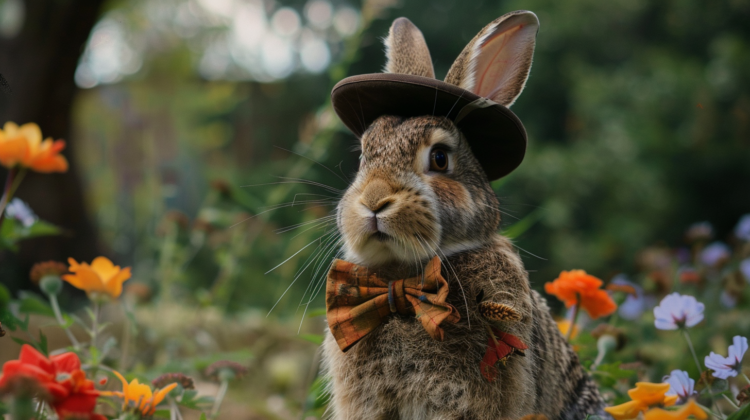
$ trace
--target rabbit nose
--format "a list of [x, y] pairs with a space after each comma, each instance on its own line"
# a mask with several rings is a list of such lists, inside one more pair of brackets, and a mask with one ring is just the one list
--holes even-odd
[[384, 210], [394, 201], [391, 196], [392, 192], [392, 188], [388, 183], [382, 180], [375, 180], [368, 183], [361, 194], [360, 201], [365, 207], [375, 214]]

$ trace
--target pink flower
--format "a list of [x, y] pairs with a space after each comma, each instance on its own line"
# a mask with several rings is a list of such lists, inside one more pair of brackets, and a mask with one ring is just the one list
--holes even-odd
[[712, 370], [715, 378], [726, 379], [729, 377], [736, 377], [741, 370], [742, 359], [748, 348], [748, 339], [740, 336], [733, 337], [733, 344], [728, 347], [728, 357], [724, 357], [713, 352], [708, 356], [705, 357], [705, 364], [707, 368]]
[[663, 330], [673, 330], [686, 327], [691, 327], [697, 324], [703, 320], [704, 304], [697, 301], [694, 297], [677, 293], [673, 293], [663, 298], [659, 306], [654, 308], [655, 322], [655, 328]]

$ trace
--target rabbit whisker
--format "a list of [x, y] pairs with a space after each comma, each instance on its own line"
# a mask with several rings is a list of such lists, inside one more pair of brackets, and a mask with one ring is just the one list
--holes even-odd
[[328, 171], [330, 172], [341, 180], [346, 184], [350, 183], [345, 179], [337, 174], [337, 173], [327, 166], [313, 159], [296, 152], [279, 146], [274, 145], [275, 148], [291, 153], [308, 160], [324, 168]]
[[[286, 294], [296, 282], [301, 275], [304, 271], [304, 269], [301, 269], [290, 284], [285, 290], [282, 294], [277, 300], [267, 314], [266, 317], [268, 317], [275, 308]], [[329, 235], [336, 231], [330, 231], [327, 233], [325, 233], [315, 240], [298, 251], [293, 255], [282, 263], [275, 267], [271, 270], [269, 272], [282, 265], [294, 256], [309, 246], [309, 245], [317, 241], [320, 243], [316, 249], [320, 247], [321, 239], [327, 235]], [[268, 274], [268, 272], [265, 273]]]

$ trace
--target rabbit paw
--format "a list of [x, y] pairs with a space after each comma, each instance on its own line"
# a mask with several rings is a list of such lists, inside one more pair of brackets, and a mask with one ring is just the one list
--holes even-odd
[[522, 317], [516, 310], [509, 306], [504, 304], [488, 301], [484, 301], [479, 304], [479, 311], [482, 317], [491, 321], [501, 321], [508, 322], [519, 321]]

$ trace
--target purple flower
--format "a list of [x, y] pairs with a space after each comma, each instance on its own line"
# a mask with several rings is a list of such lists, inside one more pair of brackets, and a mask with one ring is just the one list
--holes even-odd
[[742, 260], [739, 265], [740, 270], [741, 272], [744, 276], [747, 282], [750, 282], [750, 258], [749, 258]]
[[733, 308], [737, 305], [738, 301], [737, 297], [728, 292], [729, 291], [724, 290], [720, 296], [720, 301], [722, 305], [728, 308]]
[[721, 242], [713, 242], [704, 248], [700, 255], [700, 259], [702, 263], [708, 266], [715, 266], [721, 262], [729, 258], [731, 253], [730, 248], [725, 244]]
[[704, 362], [707, 368], [712, 370], [715, 378], [726, 379], [729, 377], [736, 377], [741, 370], [742, 359], [748, 348], [748, 339], [740, 336], [733, 337], [733, 344], [728, 347], [728, 357], [724, 357], [713, 352], [708, 356], [706, 356]]
[[624, 285], [633, 287], [636, 292], [636, 297], [628, 294], [624, 302], [618, 307], [618, 312], [621, 317], [628, 320], [634, 320], [639, 318], [646, 309], [646, 305], [643, 288], [638, 284], [628, 281], [626, 276], [622, 274], [618, 274], [611, 282], [613, 284]]
[[26, 228], [30, 227], [37, 221], [37, 217], [28, 205], [19, 198], [13, 198], [6, 207], [5, 212], [8, 217], [19, 221]]
[[734, 231], [735, 236], [740, 239], [744, 241], [750, 241], [750, 214], [744, 214], [740, 219]]
[[694, 297], [677, 293], [673, 293], [663, 298], [659, 305], [654, 308], [655, 322], [655, 328], [663, 330], [673, 330], [685, 327], [691, 327], [697, 324], [703, 320], [704, 304], [697, 301]]
[[664, 377], [662, 381], [670, 384], [670, 388], [666, 393], [666, 395], [676, 395], [679, 397], [678, 404], [685, 403], [695, 393], [694, 388], [695, 381], [691, 379], [686, 371], [677, 370], [673, 370], [670, 374]]

